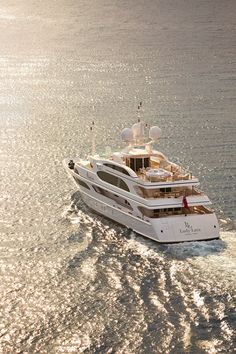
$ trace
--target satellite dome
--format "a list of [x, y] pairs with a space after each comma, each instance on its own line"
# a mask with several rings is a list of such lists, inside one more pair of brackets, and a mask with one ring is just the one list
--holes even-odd
[[154, 140], [154, 141], [159, 139], [161, 135], [161, 129], [157, 126], [152, 126], [149, 131], [149, 135], [150, 139]]
[[133, 133], [132, 129], [128, 128], [124, 128], [121, 133], [121, 137], [124, 142], [131, 142], [133, 139]]

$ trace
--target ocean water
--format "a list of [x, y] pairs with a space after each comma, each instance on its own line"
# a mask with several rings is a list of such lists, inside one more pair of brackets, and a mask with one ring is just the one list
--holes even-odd
[[[235, 115], [236, 97], [236, 1], [191, 0], [107, 1], [86, 2], [82, 0], [18, 1], [9, 0], [0, 4], [0, 209], [0, 353], [38, 353], [135, 354], [236, 353], [236, 119]], [[175, 245], [160, 245], [95, 214], [85, 206], [62, 166], [62, 158], [75, 155], [86, 156], [91, 150], [90, 124], [94, 120], [96, 128], [96, 148], [99, 153], [107, 146], [121, 149], [120, 130], [137, 121], [137, 104], [143, 102], [143, 120], [151, 125], [158, 124], [164, 132], [158, 147], [171, 159], [189, 168], [200, 180], [202, 188], [211, 198], [221, 225], [221, 239], [216, 241], [183, 243]]]

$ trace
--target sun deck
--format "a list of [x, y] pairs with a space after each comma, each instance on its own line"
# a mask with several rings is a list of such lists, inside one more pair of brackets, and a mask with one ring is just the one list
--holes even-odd
[[140, 169], [140, 170], [136, 172], [138, 177], [143, 181], [146, 182], [154, 182], [152, 183], [161, 182], [168, 182], [183, 181], [190, 180], [194, 179], [194, 176], [189, 172], [183, 173], [185, 172], [169, 172], [169, 171], [165, 169], [156, 168], [154, 169], [150, 168], [148, 169]]
[[136, 174], [141, 181], [154, 183], [159, 182], [168, 182], [183, 181], [195, 179], [191, 172], [185, 170], [177, 164], [171, 162], [167, 159], [165, 155], [158, 151], [153, 151], [151, 152], [144, 149], [132, 149], [126, 153], [114, 153], [110, 158], [110, 160], [120, 164], [121, 166], [125, 166], [131, 168]]

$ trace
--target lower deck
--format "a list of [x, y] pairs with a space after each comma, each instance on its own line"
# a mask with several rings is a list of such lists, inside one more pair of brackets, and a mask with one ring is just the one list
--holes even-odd
[[202, 196], [205, 194], [199, 190], [195, 187], [167, 187], [147, 189], [147, 188], [136, 186], [135, 189], [138, 195], [146, 199], [167, 198], [177, 198], [185, 196], [185, 197], [192, 196]]
[[197, 215], [212, 214], [213, 212], [211, 209], [201, 205], [202, 206], [197, 206], [186, 208], [182, 207], [174, 208], [168, 207], [170, 208], [150, 209], [143, 207], [139, 207], [139, 209], [144, 216], [151, 218], [159, 218], [168, 217], [174, 215]]

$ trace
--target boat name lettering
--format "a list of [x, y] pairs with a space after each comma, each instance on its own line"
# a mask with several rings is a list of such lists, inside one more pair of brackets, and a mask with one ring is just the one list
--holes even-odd
[[185, 224], [185, 228], [184, 229], [180, 229], [180, 232], [181, 234], [186, 233], [186, 234], [191, 233], [197, 233], [201, 231], [201, 229], [199, 228], [195, 228], [188, 222], [185, 221], [184, 224]]

